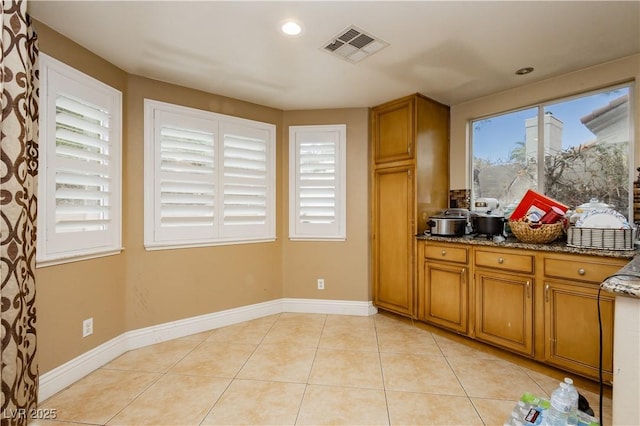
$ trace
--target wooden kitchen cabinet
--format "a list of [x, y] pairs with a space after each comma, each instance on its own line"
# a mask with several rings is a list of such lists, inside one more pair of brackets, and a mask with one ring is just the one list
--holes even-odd
[[[599, 350], [600, 346], [598, 312], [598, 289], [601, 282], [608, 276], [619, 270], [627, 262], [613, 259], [588, 257], [584, 256], [550, 255], [544, 258], [544, 362], [595, 379], [599, 378]], [[602, 330], [603, 380], [608, 383], [612, 383], [613, 373], [613, 354], [614, 296], [606, 292], [599, 293]]]
[[378, 202], [374, 207], [373, 223], [374, 227], [373, 255], [375, 260], [373, 273], [374, 281], [374, 303], [378, 306], [394, 312], [410, 316], [414, 315], [414, 252], [413, 222], [410, 214], [414, 209], [413, 176], [415, 167], [408, 165], [395, 167], [377, 169], [374, 174], [375, 197]]
[[490, 249], [483, 249], [474, 251], [475, 285], [475, 338], [532, 357], [534, 356], [534, 300], [533, 296], [534, 278], [534, 255], [519, 253], [513, 251]]
[[449, 142], [449, 107], [418, 94], [414, 94], [370, 109], [370, 185], [373, 300], [377, 307], [415, 318], [416, 314], [416, 279], [417, 271], [415, 234], [425, 232], [427, 217], [447, 208], [449, 195], [449, 162], [448, 158]]
[[414, 158], [415, 150], [415, 137], [416, 125], [415, 121], [416, 97], [412, 96], [387, 103], [373, 109], [371, 114], [372, 134], [372, 146], [374, 154], [374, 160], [375, 164], [387, 163], [402, 160], [410, 160]]
[[468, 265], [470, 248], [467, 246], [436, 243], [437, 244], [426, 244], [422, 241], [419, 245], [418, 255], [423, 263], [418, 275], [418, 295], [419, 299], [418, 308], [418, 318], [426, 322], [444, 327], [463, 334], [468, 334], [469, 292], [469, 270]]
[[428, 238], [419, 241], [417, 251], [420, 264], [418, 268], [418, 319], [561, 369], [565, 371], [595, 380], [599, 380], [599, 349], [598, 298], [600, 302], [603, 342], [603, 380], [611, 384], [613, 376], [613, 341], [615, 296], [607, 292], [597, 292], [601, 283], [628, 263], [629, 258], [610, 257], [597, 255], [555, 252], [489, 245], [472, 240], [461, 243]]

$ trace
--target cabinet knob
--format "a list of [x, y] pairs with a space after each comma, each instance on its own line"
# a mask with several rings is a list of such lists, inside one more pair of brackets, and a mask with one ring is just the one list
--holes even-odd
[[445, 256], [446, 254], [446, 250], [442, 250], [441, 253], [442, 256]]
[[503, 264], [504, 263], [504, 259], [500, 257], [499, 259], [498, 257], [498, 262], [499, 264]]
[[581, 275], [585, 275], [586, 271], [582, 268], [579, 268], [581, 269], [578, 269], [578, 274]]

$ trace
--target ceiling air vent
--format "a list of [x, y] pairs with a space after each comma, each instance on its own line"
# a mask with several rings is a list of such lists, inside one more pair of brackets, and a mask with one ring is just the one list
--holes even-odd
[[352, 63], [356, 63], [388, 46], [388, 43], [365, 32], [356, 27], [352, 26], [341, 32], [330, 40], [324, 45], [323, 50], [338, 56]]

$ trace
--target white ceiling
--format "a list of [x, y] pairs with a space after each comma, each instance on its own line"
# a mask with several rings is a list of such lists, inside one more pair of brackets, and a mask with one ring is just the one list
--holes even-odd
[[[285, 2], [263, 1], [106, 1], [28, 1], [28, 11], [36, 19], [130, 73], [285, 110], [373, 106], [417, 91], [450, 106], [486, 95], [634, 54], [640, 53], [640, 1], [289, 1]], [[353, 25], [389, 43], [388, 47], [355, 64], [323, 51], [322, 47], [343, 30]], [[279, 33], [279, 23], [286, 18], [294, 18], [303, 24], [304, 32], [298, 37], [286, 37]], [[532, 74], [517, 77], [514, 70], [528, 66], [536, 67]]]

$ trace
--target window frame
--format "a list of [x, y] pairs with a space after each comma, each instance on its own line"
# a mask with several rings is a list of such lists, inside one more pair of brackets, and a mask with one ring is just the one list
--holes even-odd
[[[471, 118], [467, 121], [469, 154], [468, 155], [468, 184], [470, 195], [470, 206], [472, 210], [476, 199], [473, 180], [474, 170], [474, 155], [473, 126], [475, 122], [535, 108], [537, 112], [536, 117], [538, 123], [544, 123], [545, 108], [562, 103], [617, 89], [627, 88], [629, 97], [628, 103], [629, 111], [629, 138], [628, 165], [629, 173], [628, 180], [629, 188], [628, 211], [624, 212], [632, 221], [634, 216], [633, 211], [633, 184], [635, 179], [634, 172], [635, 144], [636, 146], [635, 130], [636, 122], [634, 118], [636, 113], [635, 108], [636, 82], [632, 81], [620, 83], [597, 88], [567, 96], [563, 96], [487, 115]], [[537, 189], [541, 193], [546, 193], [546, 187], [544, 165], [545, 154], [544, 149], [544, 126], [537, 125], [537, 132], [538, 143], [537, 150], [537, 184], [542, 186], [543, 190]]]
[[[346, 137], [346, 124], [332, 124], [330, 125], [311, 125], [289, 126], [289, 239], [296, 241], [345, 241], [347, 234], [346, 224], [347, 200], [346, 196], [347, 176], [346, 149], [347, 142]], [[312, 134], [324, 134], [325, 139], [320, 142], [331, 142], [337, 145], [334, 153], [335, 175], [335, 204], [334, 209], [335, 219], [333, 223], [305, 223], [299, 219], [301, 214], [301, 205], [300, 201], [301, 182], [299, 178], [300, 165], [299, 146]]]
[[[276, 174], [275, 147], [276, 126], [273, 124], [226, 115], [151, 99], [144, 99], [144, 245], [146, 250], [156, 250], [238, 244], [270, 242], [276, 240], [276, 191], [275, 178]], [[184, 231], [176, 229], [164, 236], [159, 222], [161, 210], [159, 191], [159, 144], [159, 124], [154, 114], [170, 114], [175, 118], [174, 125], [185, 125], [189, 122], [197, 121], [210, 127], [214, 136], [213, 148], [214, 156], [213, 190], [215, 198], [213, 223], [210, 228], [201, 227], [199, 232], [195, 229]], [[232, 229], [232, 225], [224, 225], [224, 205], [218, 202], [224, 200], [224, 183], [230, 181], [224, 177], [224, 141], [225, 129], [232, 127], [261, 132], [265, 139], [266, 195], [265, 199], [266, 209], [265, 222], [258, 226], [241, 225]]]
[[[41, 267], [119, 254], [122, 250], [122, 92], [74, 68], [43, 53], [40, 53], [40, 117], [39, 124], [40, 140], [39, 147], [40, 167], [38, 191], [38, 228], [36, 266]], [[108, 216], [106, 229], [96, 231], [56, 232], [56, 139], [56, 95], [63, 92], [68, 97], [73, 97], [107, 110], [109, 121], [107, 145], [108, 168]]]

